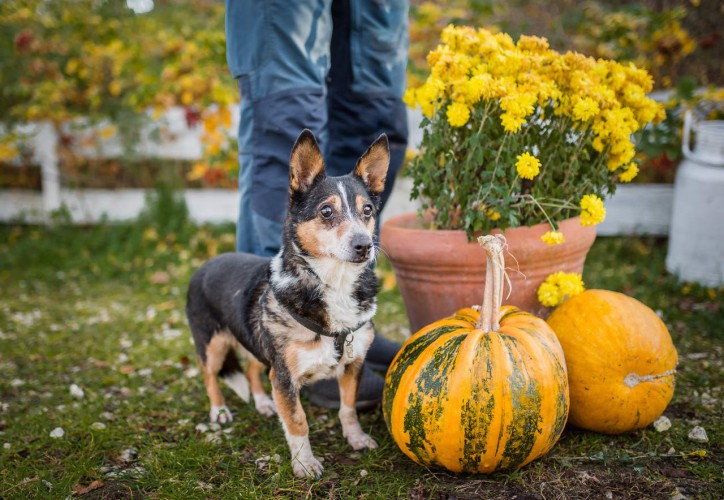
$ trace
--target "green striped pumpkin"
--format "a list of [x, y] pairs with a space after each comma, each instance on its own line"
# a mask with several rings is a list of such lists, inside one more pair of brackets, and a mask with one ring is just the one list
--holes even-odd
[[403, 452], [417, 463], [427, 466], [440, 466], [454, 472], [489, 473], [498, 470], [518, 468], [548, 452], [557, 441], [566, 423], [569, 401], [566, 365], [561, 347], [555, 335], [543, 320], [508, 305], [500, 310], [500, 326], [497, 332], [476, 328], [480, 313], [469, 307], [420, 330], [405, 343], [388, 370], [383, 400], [383, 413], [388, 429]]

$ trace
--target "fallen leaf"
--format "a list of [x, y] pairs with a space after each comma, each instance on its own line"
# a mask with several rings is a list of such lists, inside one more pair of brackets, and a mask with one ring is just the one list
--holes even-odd
[[673, 467], [664, 467], [660, 470], [665, 476], [673, 478], [683, 478], [687, 477], [686, 471], [682, 469]]
[[163, 271], [157, 271], [149, 277], [149, 281], [154, 284], [165, 284], [169, 282], [170, 280], [169, 274]]
[[175, 305], [175, 301], [174, 300], [170, 300], [164, 302], [157, 305], [156, 306], [156, 310], [159, 311], [164, 311], [174, 309]]
[[104, 486], [104, 482], [99, 479], [92, 481], [89, 485], [85, 486], [77, 484], [72, 487], [72, 491], [74, 495], [81, 496], [98, 489]]

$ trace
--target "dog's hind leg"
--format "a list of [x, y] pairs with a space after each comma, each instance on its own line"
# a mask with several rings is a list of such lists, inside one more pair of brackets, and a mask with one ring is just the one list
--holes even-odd
[[254, 399], [256, 409], [261, 414], [269, 417], [276, 414], [276, 410], [273, 400], [266, 394], [261, 381], [261, 374], [266, 366], [250, 354], [248, 355], [249, 362], [246, 372], [251, 388], [251, 393]]
[[224, 363], [220, 371], [220, 375], [225, 384], [235, 392], [244, 402], [248, 403], [250, 399], [250, 391], [249, 382], [242, 370], [233, 348], [228, 350]]
[[227, 423], [233, 420], [233, 416], [226, 405], [218, 381], [219, 374], [224, 380], [235, 392], [239, 391], [241, 398], [245, 393], [247, 402], [249, 397], [248, 383], [242, 372], [233, 349], [236, 341], [228, 331], [222, 331], [213, 335], [206, 346], [205, 352], [206, 362], [200, 362], [203, 370], [205, 383], [211, 404], [210, 417], [211, 422]]

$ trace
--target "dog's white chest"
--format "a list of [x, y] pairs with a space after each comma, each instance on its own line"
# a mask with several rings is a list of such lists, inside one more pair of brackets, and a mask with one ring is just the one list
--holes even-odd
[[336, 377], [338, 369], [365, 355], [371, 341], [372, 329], [368, 327], [364, 327], [349, 336], [343, 344], [341, 355], [337, 353], [334, 339], [330, 337], [322, 337], [319, 342], [315, 342], [315, 347], [308, 349], [299, 349], [296, 354], [297, 370], [300, 378], [309, 383], [319, 380]]
[[352, 327], [370, 319], [375, 315], [376, 305], [360, 312], [360, 306], [355, 296], [355, 287], [361, 271], [359, 265], [330, 259], [313, 262], [312, 267], [316, 273], [326, 285], [321, 292], [328, 315], [330, 328], [337, 331]]

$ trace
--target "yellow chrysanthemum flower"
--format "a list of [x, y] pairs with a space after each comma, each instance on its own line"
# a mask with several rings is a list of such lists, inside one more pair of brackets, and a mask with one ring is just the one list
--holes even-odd
[[413, 108], [415, 107], [417, 100], [416, 89], [412, 88], [406, 88], [403, 98], [403, 101], [408, 107]]
[[630, 163], [626, 168], [624, 172], [620, 173], [618, 177], [621, 182], [626, 182], [626, 183], [630, 182], [635, 178], [639, 171], [638, 166], [634, 163]]
[[538, 299], [545, 307], [555, 307], [561, 304], [567, 298], [572, 297], [581, 293], [586, 289], [581, 275], [577, 273], [567, 273], [559, 271], [548, 276], [538, 289]]
[[564, 237], [562, 232], [558, 231], [550, 230], [541, 236], [541, 240], [550, 246], [564, 243]]
[[524, 117], [533, 113], [535, 105], [537, 101], [536, 95], [528, 92], [515, 92], [517, 93], [507, 95], [501, 99], [500, 104], [502, 110], [513, 115]]
[[582, 121], [588, 121], [599, 113], [599, 107], [597, 103], [593, 99], [589, 98], [585, 98], [577, 101], [574, 105], [572, 111], [572, 115], [575, 120]]
[[506, 131], [512, 133], [517, 133], [521, 129], [522, 125], [526, 122], [525, 118], [520, 117], [509, 113], [503, 113], [501, 116], [501, 123], [505, 130]]
[[534, 156], [527, 152], [517, 156], [516, 169], [519, 176], [525, 179], [533, 179], [540, 171], [541, 162]]
[[602, 200], [594, 194], [589, 194], [583, 196], [580, 202], [581, 210], [581, 225], [586, 226], [596, 225], [602, 222], [605, 218], [606, 212]]
[[474, 76], [474, 77], [455, 84], [455, 98], [462, 100], [466, 103], [472, 105], [479, 101], [483, 93], [484, 84], [486, 84], [485, 79], [480, 76]]
[[431, 77], [420, 87], [415, 91], [415, 100], [426, 117], [430, 118], [433, 116], [439, 96], [442, 92], [441, 87], [444, 88], [444, 84], [437, 79]]
[[470, 115], [470, 110], [468, 106], [464, 103], [460, 102], [454, 102], [448, 106], [446, 112], [448, 121], [452, 127], [461, 127], [467, 123], [469, 119]]
[[526, 51], [538, 54], [544, 53], [549, 47], [548, 40], [545, 38], [534, 36], [521, 35], [518, 42], [517, 47], [519, 50]]
[[501, 215], [500, 213], [491, 208], [486, 211], [486, 217], [493, 221], [500, 219]]

